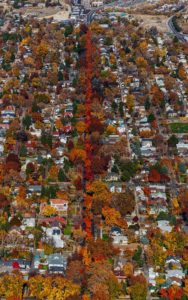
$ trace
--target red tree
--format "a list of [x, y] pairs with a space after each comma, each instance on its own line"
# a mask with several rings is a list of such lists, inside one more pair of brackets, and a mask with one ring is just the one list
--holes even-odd
[[159, 173], [156, 169], [153, 169], [149, 172], [148, 179], [151, 183], [152, 182], [157, 182], [155, 183], [160, 182], [161, 178], [160, 174]]

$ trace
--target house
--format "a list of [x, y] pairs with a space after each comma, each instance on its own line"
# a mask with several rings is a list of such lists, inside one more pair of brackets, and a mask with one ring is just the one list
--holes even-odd
[[41, 129], [37, 129], [33, 126], [32, 125], [30, 132], [30, 134], [33, 136], [37, 136], [35, 137], [40, 138], [42, 133], [42, 130]]
[[157, 224], [159, 225], [157, 225], [159, 229], [163, 232], [171, 232], [172, 231], [172, 227], [169, 223], [169, 221], [163, 220], [159, 220], [161, 221], [157, 221]]
[[150, 267], [149, 270], [149, 284], [153, 286], [156, 286], [156, 279], [159, 275], [159, 273], [155, 272], [153, 267]]
[[147, 117], [145, 115], [145, 117], [141, 119], [139, 123], [140, 123], [140, 125], [144, 126], [148, 126], [149, 125]]
[[41, 194], [42, 186], [41, 185], [29, 185], [28, 190], [29, 193], [37, 193], [35, 194], [39, 195]]
[[120, 228], [115, 226], [116, 227], [112, 227], [111, 230], [110, 235], [113, 240], [113, 244], [123, 245], [127, 245], [128, 244], [128, 240], [127, 236], [123, 235], [122, 232]]
[[33, 217], [25, 218], [27, 217], [23, 218], [22, 223], [24, 227], [35, 227], [36, 221], [37, 220]]
[[124, 272], [123, 270], [114, 270], [114, 274], [116, 277], [119, 283], [124, 282], [125, 282], [127, 277]]
[[127, 245], [128, 243], [128, 237], [124, 235], [114, 235], [112, 236], [113, 242], [113, 244], [120, 245], [118, 246], [123, 245]]
[[148, 157], [149, 156], [153, 156], [156, 152], [156, 148], [155, 147], [151, 147], [145, 146], [146, 147], [142, 147], [140, 148], [142, 156]]
[[65, 134], [61, 134], [60, 137], [60, 142], [64, 144], [66, 144], [67, 140], [67, 136]]
[[1, 263], [3, 266], [9, 267], [13, 269], [19, 269], [21, 271], [27, 270], [29, 271], [31, 266], [31, 262], [30, 260], [22, 259], [11, 259], [7, 260], [2, 260]]
[[155, 78], [156, 76], [156, 82], [159, 87], [164, 87], [164, 76], [160, 75], [156, 75]]
[[149, 187], [152, 192], [161, 191], [161, 192], [165, 192], [166, 188], [165, 185], [157, 184], [150, 184]]
[[111, 228], [110, 235], [113, 236], [121, 235], [122, 233], [122, 232], [121, 228], [120, 228], [116, 226], [115, 226]]
[[169, 281], [170, 285], [175, 285], [182, 286], [182, 280], [180, 278], [176, 277], [171, 277]]
[[105, 180], [110, 182], [111, 180], [111, 182], [114, 181], [118, 181], [120, 176], [117, 174], [113, 172], [110, 172], [110, 174], [109, 172], [105, 178]]
[[169, 279], [176, 278], [183, 279], [185, 276], [185, 274], [182, 269], [176, 269], [172, 270], [168, 269], [166, 272], [166, 277], [167, 281]]
[[[56, 149], [56, 150], [58, 154], [58, 155], [62, 156], [64, 152], [64, 148], [62, 146], [57, 148]], [[64, 162], [64, 157], [63, 160]], [[62, 160], [62, 157], [61, 158]]]
[[4, 123], [0, 123], [0, 128], [2, 133], [2, 130], [5, 134], [6, 132], [9, 128], [9, 124], [7, 124], [3, 122]]
[[1, 143], [0, 145], [0, 155], [2, 155], [4, 151], [4, 147]]
[[7, 106], [4, 111], [3, 109], [1, 112], [1, 117], [4, 118], [8, 118], [6, 117], [10, 118], [14, 118], [16, 116], [15, 111], [15, 107], [13, 106]]
[[188, 143], [180, 142], [176, 145], [176, 146], [179, 152], [180, 151], [187, 151], [188, 149]]
[[116, 183], [118, 182], [114, 183], [109, 183], [108, 185], [110, 192], [114, 193], [117, 192], [115, 193], [119, 193], [123, 192], [124, 188], [122, 187], [122, 183]]
[[[59, 138], [59, 132], [58, 131], [54, 131], [53, 134], [54, 139], [55, 138]], [[62, 126], [63, 128], [63, 125]]]
[[117, 128], [119, 134], [122, 134], [126, 132], [126, 128], [124, 124], [120, 124]]
[[167, 196], [166, 198], [166, 193], [160, 192], [155, 192], [151, 193], [151, 198], [153, 199], [157, 199], [157, 198], [161, 199], [166, 200]]
[[35, 148], [37, 144], [35, 141], [29, 141], [25, 143], [25, 145], [27, 149], [28, 152], [32, 152]]
[[49, 255], [47, 259], [48, 263], [49, 274], [50, 273], [59, 273], [63, 275], [65, 275], [65, 272], [67, 264], [67, 258], [61, 254], [57, 253], [56, 253]]
[[181, 258], [180, 258], [173, 256], [168, 256], [166, 259], [165, 264], [166, 276], [167, 282], [168, 280], [171, 284], [175, 284], [181, 286], [182, 282], [182, 280], [185, 276], [181, 263]]
[[109, 135], [107, 140], [109, 144], [114, 144], [120, 140], [120, 136], [118, 135], [113, 134]]
[[49, 241], [53, 243], [56, 248], [64, 248], [65, 242], [61, 239], [62, 235], [62, 232], [60, 228], [58, 227], [51, 227], [49, 228], [44, 228], [44, 230], [46, 234], [46, 238], [44, 238], [44, 239]]
[[152, 139], [142, 139], [142, 147], [149, 148], [153, 147], [152, 146]]
[[41, 259], [44, 259], [44, 253], [42, 252], [38, 252], [33, 256], [32, 265], [34, 269], [38, 269], [40, 264]]
[[166, 108], [167, 117], [170, 118], [178, 117], [177, 116], [177, 112], [174, 111], [174, 109], [169, 107], [170, 108]]
[[50, 201], [50, 205], [57, 210], [59, 216], [60, 215], [67, 215], [68, 209], [68, 201], [61, 199], [51, 199]]
[[178, 264], [180, 263], [180, 259], [174, 256], [168, 256], [166, 259], [165, 263], [167, 264], [171, 263], [175, 264], [179, 263]]

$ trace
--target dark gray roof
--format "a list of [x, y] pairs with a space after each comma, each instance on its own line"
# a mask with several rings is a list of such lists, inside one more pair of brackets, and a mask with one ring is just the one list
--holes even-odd
[[67, 259], [62, 255], [58, 253], [55, 253], [48, 256], [48, 264], [53, 264], [55, 267], [55, 265], [59, 265], [66, 266], [67, 262]]

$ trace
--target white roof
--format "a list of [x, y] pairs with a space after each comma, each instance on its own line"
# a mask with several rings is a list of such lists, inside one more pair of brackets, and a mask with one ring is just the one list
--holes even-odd
[[172, 227], [169, 223], [169, 221], [163, 220], [159, 220], [161, 221], [157, 221], [158, 227], [161, 231], [166, 232], [171, 232], [172, 231]]
[[180, 142], [176, 145], [178, 149], [179, 148], [183, 148], [187, 149], [188, 147], [188, 143]]
[[184, 276], [185, 278], [185, 275], [182, 270], [176, 269], [174, 270], [167, 270], [166, 278], [176, 277], [182, 279]]

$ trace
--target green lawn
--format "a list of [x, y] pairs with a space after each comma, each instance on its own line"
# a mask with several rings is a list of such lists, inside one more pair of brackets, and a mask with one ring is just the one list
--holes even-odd
[[172, 132], [175, 133], [188, 133], [188, 123], [171, 123], [170, 126]]
[[68, 223], [64, 229], [64, 235], [71, 235], [72, 231], [72, 226], [69, 224]]

